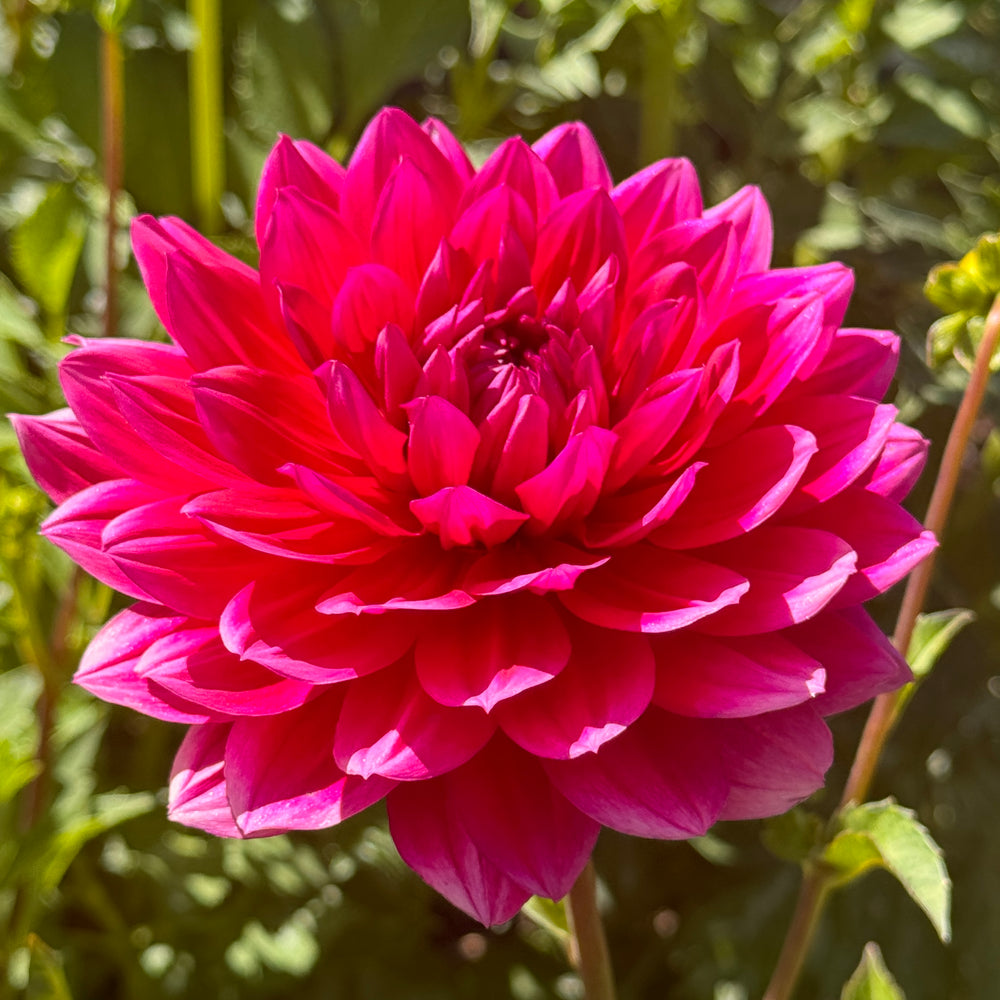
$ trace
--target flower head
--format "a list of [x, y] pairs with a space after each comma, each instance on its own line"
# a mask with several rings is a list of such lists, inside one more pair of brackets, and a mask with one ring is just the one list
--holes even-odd
[[823, 717], [901, 684], [909, 672], [860, 605], [901, 578], [934, 544], [899, 504], [921, 468], [926, 443], [880, 402], [896, 367], [897, 339], [887, 332], [840, 328], [853, 280], [842, 265], [770, 270], [771, 219], [761, 192], [749, 187], [707, 211], [688, 161], [662, 160], [615, 187], [592, 135], [578, 123], [558, 127], [532, 146], [510, 138], [476, 171], [446, 127], [387, 110], [370, 123], [346, 170], [310, 144], [281, 138], [265, 165], [257, 204], [258, 271], [231, 258], [176, 219], [138, 218], [132, 241], [151, 299], [174, 344], [82, 340], [60, 368], [69, 410], [15, 421], [32, 472], [59, 505], [42, 530], [88, 571], [138, 601], [107, 624], [86, 652], [75, 680], [102, 698], [188, 726], [170, 782], [173, 819], [228, 837], [327, 827], [386, 797], [392, 834], [404, 859], [447, 898], [488, 924], [509, 918], [531, 893], [562, 897], [584, 865], [602, 824], [643, 838], [699, 836], [716, 820], [778, 814], [819, 787], [832, 753]]

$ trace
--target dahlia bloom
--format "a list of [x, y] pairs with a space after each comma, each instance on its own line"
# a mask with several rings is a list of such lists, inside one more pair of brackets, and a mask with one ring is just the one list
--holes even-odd
[[816, 790], [832, 758], [826, 716], [902, 684], [909, 671], [860, 605], [901, 578], [935, 543], [899, 505], [922, 466], [926, 443], [880, 402], [893, 374], [899, 345], [890, 332], [840, 328], [853, 280], [842, 265], [770, 270], [772, 223], [762, 194], [752, 187], [705, 211], [691, 163], [665, 159], [615, 186], [592, 135], [579, 123], [557, 127], [532, 146], [510, 138], [476, 171], [446, 127], [387, 109], [368, 126], [346, 170], [309, 143], [280, 139], [263, 170], [256, 212], [259, 271], [233, 259], [176, 219], [139, 218], [132, 229], [136, 259], [172, 344], [79, 340], [59, 372], [70, 409], [15, 421], [31, 472], [59, 505], [41, 529], [83, 568], [138, 601], [107, 624], [86, 651], [75, 680], [100, 698], [188, 726], [170, 780], [170, 816], [217, 835], [244, 837], [331, 826], [385, 797], [392, 835], [403, 858], [441, 894], [488, 925], [510, 918], [531, 894], [563, 897], [586, 862], [602, 825], [645, 838], [688, 838], [723, 820], [776, 815]]

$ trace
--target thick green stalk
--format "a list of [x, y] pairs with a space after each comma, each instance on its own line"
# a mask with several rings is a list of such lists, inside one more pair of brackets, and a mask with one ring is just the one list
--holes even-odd
[[101, 101], [104, 180], [108, 199], [107, 214], [105, 303], [104, 336], [115, 336], [118, 325], [118, 271], [116, 255], [118, 201], [123, 182], [124, 154], [124, 71], [122, 47], [117, 27], [106, 27], [102, 29], [101, 52], [101, 76], [102, 80]]
[[609, 951], [597, 903], [597, 886], [595, 869], [591, 859], [586, 865], [567, 897], [566, 904], [569, 927], [572, 936], [571, 957], [579, 972], [584, 985], [586, 1000], [615, 1000], [616, 993]]
[[223, 101], [221, 15], [219, 0], [190, 0], [190, 13], [198, 31], [198, 41], [190, 56], [189, 67], [189, 108], [192, 154], [192, 179], [194, 199], [200, 228], [207, 233], [217, 233], [222, 227], [221, 202], [225, 180], [225, 153], [223, 123]]
[[[972, 372], [949, 435], [925, 520], [925, 527], [941, 536], [946, 526], [965, 452], [988, 385], [991, 361], [1000, 343], [1000, 298], [998, 294], [988, 315]], [[763, 1000], [789, 1000], [793, 993], [829, 889], [830, 872], [819, 864], [812, 864], [807, 867], [796, 908], [775, 970]], [[864, 731], [834, 821], [850, 806], [865, 800], [886, 741], [897, 719], [903, 689], [876, 697]], [[934, 552], [913, 571], [908, 580], [892, 641], [901, 654], [906, 654], [918, 616], [926, 599], [934, 564]]]

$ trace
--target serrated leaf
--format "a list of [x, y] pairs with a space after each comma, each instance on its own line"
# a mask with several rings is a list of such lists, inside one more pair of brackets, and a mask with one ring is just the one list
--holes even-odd
[[912, 811], [904, 808], [890, 798], [879, 802], [862, 804], [845, 812], [841, 819], [842, 829], [824, 849], [820, 859], [835, 869], [838, 882], [842, 884], [853, 880], [873, 867], [881, 867], [892, 873], [929, 918], [943, 942], [950, 941], [950, 913], [951, 885], [940, 849]]
[[865, 947], [859, 966], [845, 985], [841, 995], [841, 1000], [905, 1000], [904, 994], [886, 967], [879, 948], [874, 942], [869, 942]]
[[65, 311], [69, 294], [86, 235], [86, 214], [69, 184], [52, 184], [33, 212], [14, 229], [11, 240], [12, 257], [18, 277], [24, 286], [50, 316], [61, 316]]
[[554, 901], [545, 897], [533, 896], [522, 906], [522, 911], [532, 920], [541, 927], [550, 932], [560, 943], [565, 944], [570, 939], [570, 933], [565, 905], [563, 901]]
[[966, 609], [950, 609], [941, 611], [919, 615], [907, 651], [907, 660], [916, 678], [921, 679], [929, 673], [957, 635], [970, 623], [975, 620], [975, 613]]

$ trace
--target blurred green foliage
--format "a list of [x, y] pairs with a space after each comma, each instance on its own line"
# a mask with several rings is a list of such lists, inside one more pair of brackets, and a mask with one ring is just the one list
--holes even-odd
[[[936, 314], [921, 295], [931, 265], [966, 253], [980, 234], [1000, 227], [1000, 2], [970, 0], [378, 0], [222, 0], [220, 48], [225, 145], [221, 244], [252, 261], [250, 220], [259, 168], [278, 130], [311, 139], [343, 158], [371, 114], [385, 102], [446, 119], [479, 158], [512, 131], [534, 137], [561, 120], [580, 117], [595, 131], [619, 179], [657, 156], [686, 155], [694, 160], [711, 203], [749, 182], [761, 184], [775, 211], [777, 265], [842, 258], [856, 268], [857, 289], [848, 322], [903, 332], [897, 404], [935, 443], [934, 466], [965, 377], [950, 358], [976, 341], [975, 312], [997, 287], [996, 244], [979, 244], [980, 280], [938, 270], [930, 294], [950, 315], [931, 332], [932, 371], [924, 361], [925, 335]], [[423, 886], [399, 860], [376, 812], [332, 831], [242, 843], [216, 841], [166, 822], [163, 789], [179, 730], [95, 702], [67, 684], [79, 652], [119, 599], [79, 574], [34, 532], [48, 504], [31, 486], [7, 422], [0, 423], [0, 935], [0, 994], [46, 998], [302, 997], [575, 999], [581, 992], [545, 922], [558, 924], [559, 911], [541, 906], [499, 934], [487, 934]], [[119, 31], [125, 54], [125, 192], [118, 205], [121, 336], [161, 336], [132, 262], [123, 228], [135, 211], [178, 214], [199, 225], [193, 190], [188, 60], [198, 29], [178, 0], [4, 0], [0, 44], [0, 411], [43, 413], [62, 404], [55, 374], [65, 334], [101, 334], [108, 226], [100, 147], [100, 30]], [[878, 872], [833, 897], [805, 971], [801, 997], [855, 997], [899, 995], [874, 949], [851, 976], [867, 940], [876, 939], [908, 1000], [993, 1000], [1000, 971], [1000, 596], [1000, 400], [992, 393], [965, 462], [958, 507], [940, 557], [933, 607], [970, 607], [976, 615], [916, 694], [885, 756], [876, 791], [906, 803], [944, 849], [954, 883], [954, 943], [946, 949], [900, 885]], [[747, 1000], [763, 990], [791, 911], [798, 871], [764, 849], [758, 824], [724, 825], [694, 845], [649, 843], [604, 834], [596, 852], [623, 999]], [[802, 858], [818, 844], [816, 822], [796, 813], [767, 835], [789, 857]], [[836, 723], [837, 761], [819, 811], [829, 814], [864, 717], [854, 712]], [[874, 609], [888, 623], [895, 603], [891, 594]], [[927, 499], [926, 481], [912, 499], [918, 513]]]

